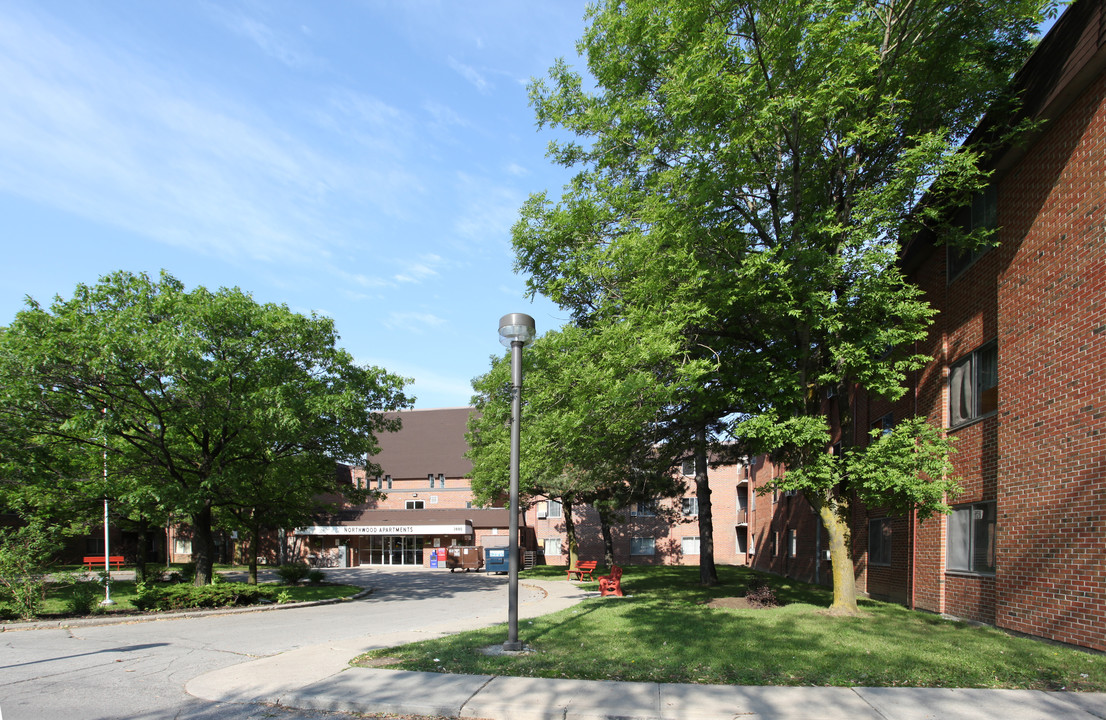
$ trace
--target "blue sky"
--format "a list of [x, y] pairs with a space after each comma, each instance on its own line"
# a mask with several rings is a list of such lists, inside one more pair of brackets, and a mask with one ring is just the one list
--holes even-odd
[[538, 132], [527, 99], [527, 81], [543, 75], [559, 56], [582, 69], [574, 47], [584, 28], [584, 0], [507, 0], [316, 2], [7, 2], [0, 6], [0, 208], [3, 259], [0, 263], [0, 325], [9, 323], [28, 295], [43, 303], [116, 269], [156, 274], [164, 268], [191, 287], [239, 286], [259, 300], [334, 318], [343, 346], [359, 360], [411, 378], [419, 409], [468, 404], [471, 378], [488, 370], [489, 356], [503, 351], [497, 340], [498, 318], [507, 312], [529, 312], [541, 332], [559, 326], [567, 317], [548, 301], [524, 296], [524, 278], [513, 273], [509, 231], [526, 196], [541, 190], [559, 191], [569, 175], [544, 157], [551, 132]]

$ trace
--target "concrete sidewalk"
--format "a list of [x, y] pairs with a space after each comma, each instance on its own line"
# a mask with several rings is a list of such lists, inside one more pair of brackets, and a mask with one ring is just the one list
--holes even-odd
[[[218, 702], [269, 703], [302, 709], [423, 715], [496, 720], [572, 720], [625, 719], [654, 720], [977, 720], [1106, 720], [1106, 693], [1077, 693], [1012, 690], [728, 686], [633, 683], [426, 673], [348, 667], [349, 660], [364, 652], [464, 630], [468, 627], [438, 627], [416, 633], [366, 636], [305, 648], [246, 663], [195, 678], [185, 686], [191, 695]], [[524, 581], [527, 591], [519, 609], [520, 618], [536, 617], [573, 605], [585, 596], [577, 587], [565, 582]]]

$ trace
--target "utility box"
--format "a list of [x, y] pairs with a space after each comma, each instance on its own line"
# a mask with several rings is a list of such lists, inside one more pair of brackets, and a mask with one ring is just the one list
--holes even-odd
[[454, 546], [446, 548], [446, 567], [448, 567], [451, 573], [458, 569], [462, 569], [466, 572], [471, 569], [477, 571], [484, 565], [483, 548], [476, 546]]
[[486, 572], [509, 573], [509, 547], [488, 547], [484, 548], [485, 558], [485, 568]]

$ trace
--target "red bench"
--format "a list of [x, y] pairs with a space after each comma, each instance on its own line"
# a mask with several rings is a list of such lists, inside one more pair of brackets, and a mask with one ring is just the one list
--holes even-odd
[[567, 580], [572, 580], [575, 573], [578, 580], [591, 580], [594, 572], [597, 566], [597, 561], [579, 561], [576, 567], [567, 569]]
[[621, 586], [620, 581], [622, 574], [622, 568], [614, 564], [611, 569], [610, 575], [598, 577], [601, 596], [613, 595], [616, 596], [624, 596]]
[[[98, 567], [103, 567], [105, 563], [105, 556], [84, 556], [82, 561], [90, 572]], [[124, 562], [124, 556], [111, 556], [107, 559], [114, 567], [117, 570], [121, 569]]]

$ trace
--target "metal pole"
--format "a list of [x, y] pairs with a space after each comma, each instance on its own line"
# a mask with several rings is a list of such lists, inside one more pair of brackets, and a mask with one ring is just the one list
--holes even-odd
[[509, 573], [509, 600], [508, 615], [509, 627], [508, 640], [502, 645], [505, 651], [519, 651], [523, 649], [518, 639], [518, 583], [519, 561], [519, 529], [518, 525], [519, 505], [520, 426], [522, 378], [522, 350], [524, 343], [515, 339], [511, 344], [512, 408], [510, 459]]
[[[105, 587], [105, 598], [100, 604], [103, 606], [110, 606], [115, 604], [110, 595], [110, 550], [109, 527], [109, 502], [106, 494], [104, 495], [104, 555], [105, 577], [104, 585]], [[106, 446], [103, 455], [103, 464], [104, 488], [106, 493], [108, 472], [107, 465], [107, 453]]]

